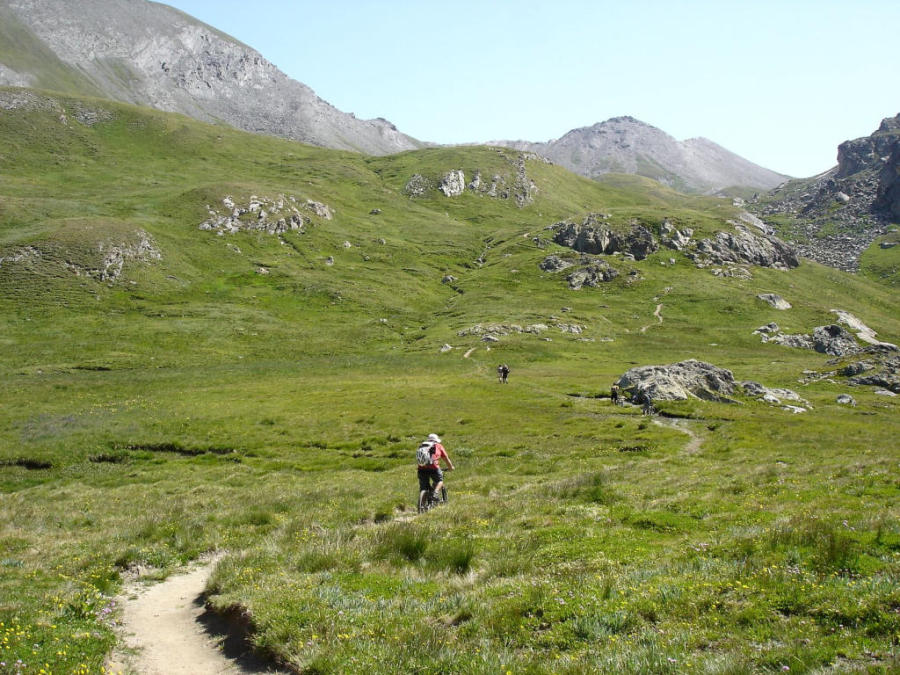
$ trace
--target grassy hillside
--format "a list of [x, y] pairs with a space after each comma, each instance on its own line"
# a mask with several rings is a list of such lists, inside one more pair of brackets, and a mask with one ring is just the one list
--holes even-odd
[[[900, 340], [895, 294], [887, 286], [807, 262], [790, 272], [753, 268], [753, 279], [717, 277], [666, 248], [642, 261], [614, 260], [621, 276], [601, 287], [570, 291], [563, 274], [537, 267], [548, 254], [568, 255], [543, 229], [561, 220], [606, 212], [613, 227], [670, 222], [703, 236], [728, 227], [730, 200], [682, 196], [646, 179], [613, 176], [598, 184], [506, 149], [428, 149], [380, 159], [319, 149], [108, 102], [54, 98], [53, 105], [3, 110], [0, 122], [0, 623], [0, 667], [25, 672], [98, 672], [115, 639], [109, 608], [127, 570], [158, 578], [209, 550], [226, 552], [209, 589], [209, 602], [221, 611], [249, 610], [256, 648], [298, 672], [709, 672], [894, 670], [900, 638], [900, 485], [897, 400], [834, 377], [799, 385], [804, 371], [833, 371], [827, 355], [761, 343], [752, 330], [773, 320], [790, 334], [835, 321], [831, 308], [850, 310], [891, 343]], [[669, 363], [689, 358], [707, 360], [745, 379], [797, 390], [813, 408], [799, 415], [743, 397], [736, 406], [698, 401], [661, 403], [663, 415], [649, 419], [600, 397], [616, 377], [634, 365]], [[199, 229], [228, 195], [236, 205], [257, 200], [301, 205], [302, 229], [224, 234]], [[451, 504], [415, 517], [414, 447], [432, 430], [442, 436], [458, 470], [448, 476]], [[434, 188], [449, 169], [514, 188], [521, 165], [536, 187], [529, 205], [472, 191], [450, 199]], [[491, 344], [466, 331], [478, 324], [546, 324], [541, 334], [510, 332]], [[782, 313], [755, 298], [761, 292], [782, 294], [794, 306]], [[405, 191], [414, 173], [434, 187], [418, 198]], [[136, 251], [111, 278], [110, 250]], [[512, 366], [509, 386], [497, 385], [494, 370], [501, 361]], [[307, 199], [329, 206], [331, 220], [305, 206]], [[838, 406], [836, 395], [850, 391], [857, 406]]]

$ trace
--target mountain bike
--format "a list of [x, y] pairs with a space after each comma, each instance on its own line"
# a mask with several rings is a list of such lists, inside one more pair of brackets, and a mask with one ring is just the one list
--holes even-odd
[[434, 507], [448, 502], [448, 494], [445, 484], [437, 494], [434, 490], [420, 490], [417, 505], [418, 513], [424, 513]]

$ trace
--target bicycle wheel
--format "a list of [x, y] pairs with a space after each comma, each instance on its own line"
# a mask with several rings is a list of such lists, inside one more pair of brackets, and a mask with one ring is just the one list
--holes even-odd
[[445, 504], [449, 503], [448, 502], [448, 492], [446, 486], [442, 486], [441, 490], [440, 503]]
[[430, 507], [430, 490], [421, 490], [418, 497], [417, 508], [418, 513], [423, 513], [427, 511]]

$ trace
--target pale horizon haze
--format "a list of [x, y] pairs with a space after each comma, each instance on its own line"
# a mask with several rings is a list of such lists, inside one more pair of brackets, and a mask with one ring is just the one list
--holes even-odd
[[681, 140], [702, 136], [761, 166], [796, 177], [813, 176], [835, 166], [838, 143], [872, 133], [883, 118], [900, 114], [900, 58], [896, 49], [900, 2], [883, 0], [836, 1], [680, 2], [675, 1], [591, 2], [580, 0], [429, 3], [414, 1], [335, 0], [331, 2], [260, 0], [173, 0], [167, 3], [242, 41], [337, 108], [363, 119], [382, 117], [418, 140], [447, 144], [511, 140], [546, 141], [615, 116], [631, 115]]

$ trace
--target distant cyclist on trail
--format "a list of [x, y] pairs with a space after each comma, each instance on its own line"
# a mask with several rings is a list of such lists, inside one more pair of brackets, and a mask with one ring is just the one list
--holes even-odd
[[620, 390], [618, 384], [614, 383], [611, 387], [610, 394], [611, 401], [613, 405], [619, 405], [620, 397]]
[[507, 364], [500, 364], [497, 369], [499, 382], [504, 384], [508, 382], [508, 377], [510, 370]]
[[648, 416], [653, 414], [654, 410], [652, 399], [649, 393], [645, 392], [642, 395], [643, 406], [642, 407], [642, 414]]
[[440, 467], [440, 461], [443, 459], [447, 465], [449, 471], [454, 470], [454, 466], [448, 455], [437, 434], [432, 433], [422, 442], [417, 451], [417, 470], [420, 490], [431, 490], [435, 494], [439, 494], [443, 485], [443, 474]]

